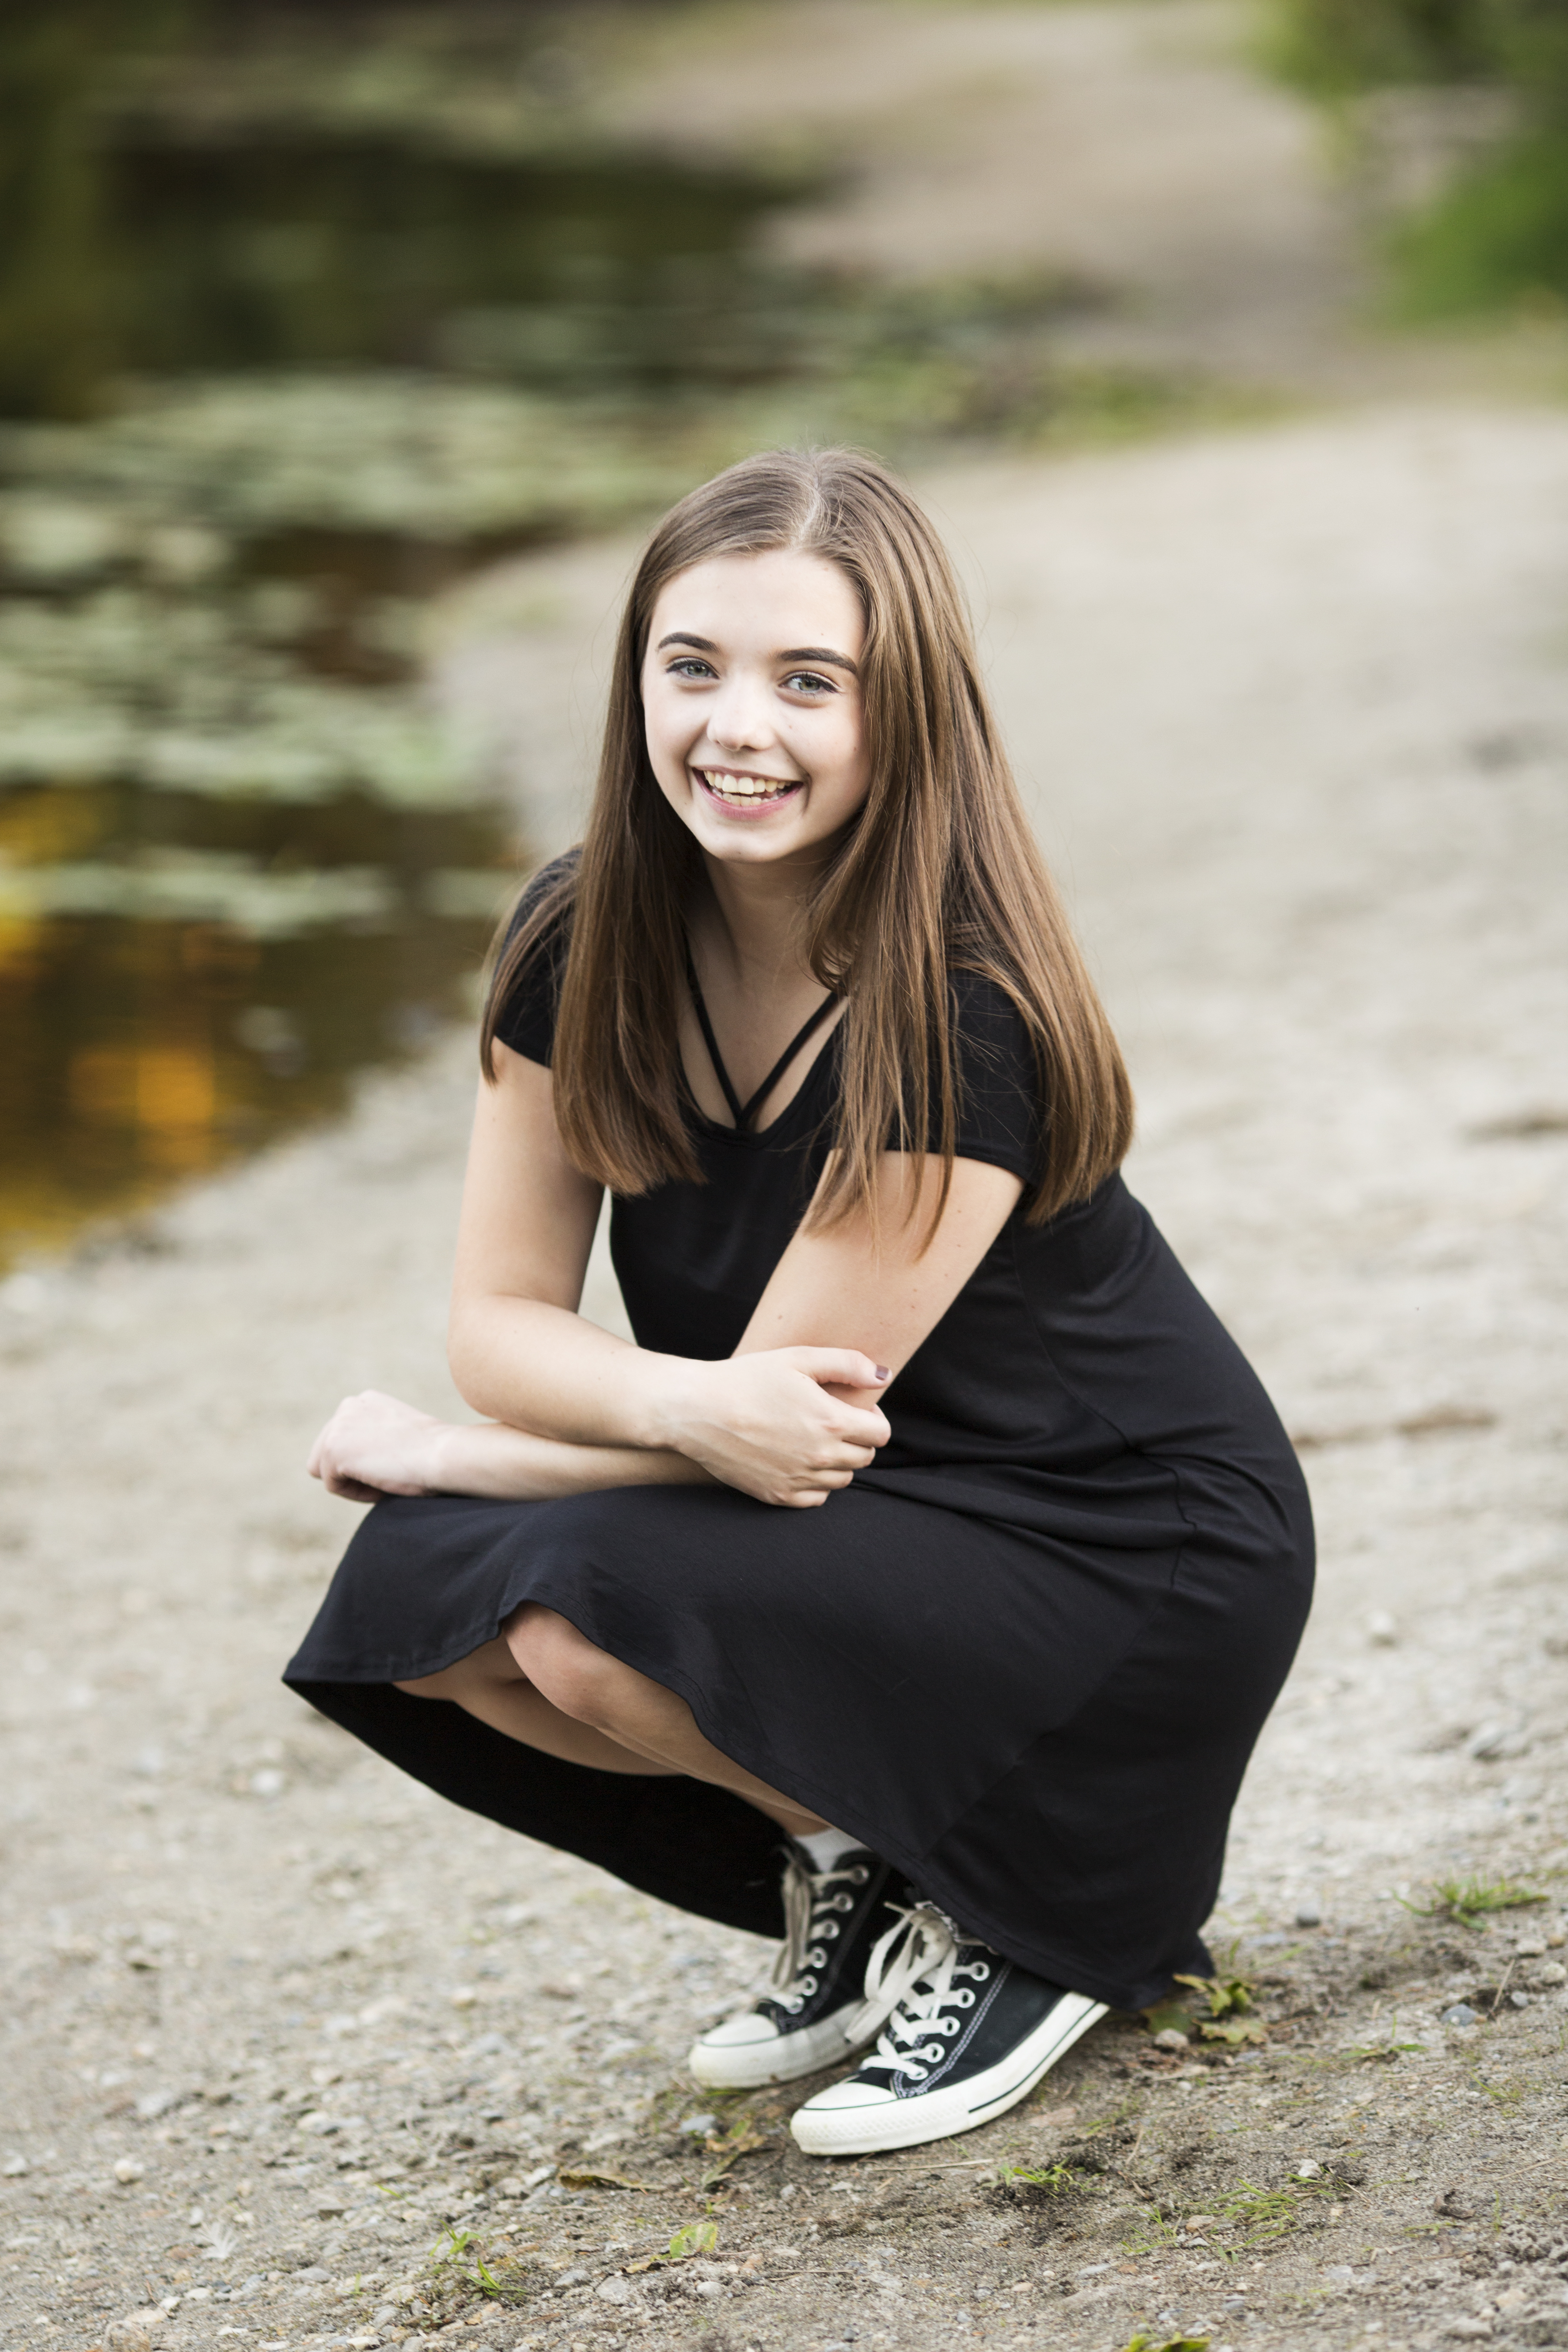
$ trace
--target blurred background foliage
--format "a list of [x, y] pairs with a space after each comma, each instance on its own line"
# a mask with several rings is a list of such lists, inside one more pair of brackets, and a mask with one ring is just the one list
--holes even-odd
[[607, 133], [595, 102], [627, 47], [680, 16], [681, 0], [15, 0], [0, 13], [0, 1259], [336, 1106], [353, 1070], [416, 1045], [465, 1003], [496, 913], [528, 853], [495, 747], [432, 707], [424, 681], [424, 614], [437, 591], [508, 551], [644, 517], [756, 445], [848, 436], [903, 457], [952, 441], [1118, 435], [1205, 408], [1206, 388], [1157, 369], [1063, 364], [1057, 329], [1106, 298], [1058, 272], [911, 281], [785, 266], [769, 256], [767, 223], [826, 186], [825, 167], [773, 152], [726, 163], [634, 144]]
[[1389, 88], [1440, 87], [1500, 100], [1476, 116], [1484, 131], [1471, 158], [1428, 205], [1400, 225], [1389, 242], [1395, 307], [1409, 319], [1438, 319], [1522, 307], [1557, 306], [1568, 299], [1568, 6], [1563, 0], [1279, 0], [1272, 29], [1273, 61], [1293, 80], [1321, 96], [1342, 102]]

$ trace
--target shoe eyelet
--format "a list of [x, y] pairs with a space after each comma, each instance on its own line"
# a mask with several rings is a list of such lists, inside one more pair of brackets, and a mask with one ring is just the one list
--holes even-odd
[[992, 1972], [989, 1963], [983, 1961], [979, 1961], [972, 1964], [969, 1972], [980, 1982], [987, 1981]]
[[799, 1996], [803, 1999], [815, 1994], [818, 1989], [818, 1979], [814, 1976], [804, 1976], [795, 1979]]
[[829, 1939], [837, 1938], [842, 1931], [838, 1919], [828, 1919], [820, 1923], [813, 1931], [819, 1937]]
[[955, 1989], [951, 1997], [953, 2005], [966, 2009], [973, 2006], [977, 1997], [972, 1989], [964, 1987]]
[[831, 1907], [841, 1913], [847, 1913], [855, 1908], [854, 1898], [846, 1893], [840, 1893], [831, 1897]]
[[962, 2030], [960, 2022], [956, 2018], [943, 2017], [936, 2021], [936, 2029], [950, 2038], [958, 2034]]
[[870, 1874], [865, 1865], [855, 1865], [849, 1874], [852, 1883], [858, 1885], [862, 1885], [866, 1884]]
[[929, 2064], [940, 2063], [946, 2054], [939, 2043], [926, 2046], [921, 2054]]

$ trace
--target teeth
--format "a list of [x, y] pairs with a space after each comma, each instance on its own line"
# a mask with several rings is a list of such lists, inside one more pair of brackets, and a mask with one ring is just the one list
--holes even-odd
[[744, 799], [776, 797], [794, 788], [788, 782], [759, 776], [741, 776], [717, 772], [703, 772], [702, 775], [709, 788], [720, 796], [731, 799]]

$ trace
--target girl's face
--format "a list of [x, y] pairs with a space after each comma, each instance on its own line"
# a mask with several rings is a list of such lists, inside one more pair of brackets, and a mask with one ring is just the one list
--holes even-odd
[[859, 672], [865, 633], [858, 595], [838, 567], [816, 555], [783, 550], [709, 559], [667, 582], [655, 604], [641, 682], [647, 742], [653, 772], [668, 800], [710, 856], [732, 864], [766, 864], [828, 845], [860, 810], [869, 785]]

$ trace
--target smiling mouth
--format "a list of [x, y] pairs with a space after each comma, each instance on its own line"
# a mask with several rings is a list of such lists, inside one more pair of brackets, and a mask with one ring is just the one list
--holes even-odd
[[697, 769], [693, 771], [708, 793], [724, 805], [749, 812], [777, 805], [803, 788], [801, 780], [786, 781], [756, 774]]

